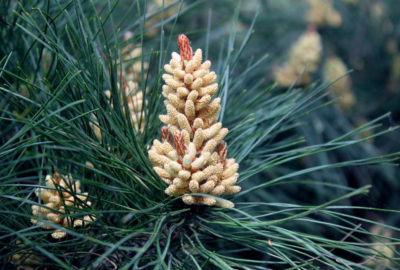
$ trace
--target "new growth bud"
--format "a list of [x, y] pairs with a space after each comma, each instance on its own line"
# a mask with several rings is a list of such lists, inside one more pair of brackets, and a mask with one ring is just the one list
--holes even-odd
[[192, 58], [192, 48], [190, 47], [189, 40], [186, 35], [182, 34], [178, 36], [178, 45], [180, 50], [180, 54], [183, 60], [185, 60], [190, 61]]

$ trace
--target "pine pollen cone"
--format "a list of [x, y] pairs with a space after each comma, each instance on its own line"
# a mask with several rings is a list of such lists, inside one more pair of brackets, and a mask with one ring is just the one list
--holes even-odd
[[75, 181], [70, 174], [62, 177], [57, 171], [55, 174], [46, 176], [45, 181], [46, 188], [37, 188], [35, 191], [36, 196], [41, 198], [41, 205], [32, 205], [32, 213], [34, 218], [30, 219], [32, 223], [40, 225], [44, 229], [53, 229], [52, 237], [56, 239], [60, 239], [66, 236], [66, 232], [55, 228], [47, 223], [40, 220], [37, 218], [39, 217], [43, 220], [66, 227], [75, 227], [86, 226], [96, 218], [91, 215], [86, 215], [82, 217], [71, 218], [71, 214], [77, 213], [76, 209], [82, 209], [85, 205], [90, 206], [91, 202], [87, 200], [89, 194], [85, 193], [81, 193], [80, 186], [80, 181]]
[[32, 270], [36, 268], [41, 262], [41, 258], [37, 256], [36, 255], [32, 249], [33, 248], [28, 248], [21, 240], [17, 239], [15, 242], [15, 250], [20, 250], [8, 258], [10, 262], [15, 265], [17, 270]]
[[[143, 132], [145, 127], [145, 117], [143, 111], [143, 103], [144, 101], [143, 96], [143, 92], [139, 90], [139, 84], [133, 81], [127, 81], [125, 77], [126, 76], [122, 76], [122, 86], [118, 82], [117, 86], [120, 92], [120, 100], [121, 104], [124, 104], [124, 99], [126, 98], [127, 103], [129, 111], [129, 117], [135, 129], [139, 131]], [[111, 100], [111, 93], [108, 89], [105, 93], [107, 97]], [[122, 108], [125, 114], [125, 107]], [[113, 108], [113, 106], [115, 105], [111, 104]]]
[[[180, 50], [180, 54], [173, 52], [171, 61], [163, 67], [167, 73], [163, 75], [164, 84], [162, 94], [166, 98], [164, 102], [168, 114], [159, 116], [160, 120], [166, 125], [161, 128], [161, 141], [155, 139], [148, 153], [155, 171], [168, 185], [165, 191], [167, 195], [178, 197], [182, 196], [183, 203], [192, 204], [215, 205], [230, 208], [235, 206], [231, 201], [216, 197], [238, 193], [242, 189], [236, 184], [238, 177], [238, 165], [233, 158], [227, 160], [227, 144], [223, 140], [228, 132], [217, 119], [220, 109], [220, 98], [213, 98], [218, 89], [215, 72], [210, 72], [211, 61], [202, 62], [202, 49], [197, 49], [193, 55], [188, 38], [183, 34], [178, 37], [178, 43]], [[190, 195], [194, 193], [201, 193], [205, 195]]]

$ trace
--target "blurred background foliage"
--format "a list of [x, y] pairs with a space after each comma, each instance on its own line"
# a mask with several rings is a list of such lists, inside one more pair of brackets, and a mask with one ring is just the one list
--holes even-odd
[[[0, 50], [3, 68], [8, 62], [17, 64], [7, 66], [7, 70], [18, 76], [2, 76], [2, 82], [19, 90], [19, 96], [1, 95], [0, 107], [13, 112], [15, 119], [22, 119], [31, 113], [34, 105], [26, 106], [24, 96], [40, 104], [48, 96], [45, 92], [38, 94], [36, 84], [43, 89], [54, 89], [67, 73], [79, 77], [74, 69], [68, 70], [66, 62], [81, 58], [83, 63], [73, 63], [80, 67], [105, 68], [95, 63], [99, 59], [118, 62], [119, 57], [127, 65], [134, 65], [134, 78], [144, 92], [151, 88], [148, 108], [159, 108], [160, 98], [156, 94], [160, 78], [147, 76], [158, 72], [163, 63], [169, 59], [168, 51], [176, 50], [175, 37], [180, 33], [188, 34], [194, 48], [203, 47], [206, 58], [213, 59], [213, 67], [221, 78], [229, 65], [231, 74], [245, 74], [244, 78], [229, 78], [229, 85], [236, 90], [228, 99], [232, 102], [246, 92], [246, 99], [255, 98], [254, 89], [267, 89], [275, 83], [274, 93], [285, 95], [291, 90], [298, 91], [318, 87], [319, 83], [329, 80], [339, 80], [329, 87], [329, 96], [320, 98], [300, 113], [307, 116], [288, 124], [287, 132], [278, 132], [265, 141], [243, 160], [243, 167], [255, 165], [258, 157], [272, 155], [263, 146], [295, 137], [298, 142], [310, 147], [330, 142], [358, 127], [363, 131], [349, 135], [348, 140], [362, 140], [366, 138], [364, 143], [329, 152], [321, 151], [310, 157], [305, 155], [282, 164], [267, 167], [242, 184], [244, 191], [268, 180], [294, 174], [294, 181], [272, 185], [267, 189], [253, 190], [250, 201], [257, 202], [279, 202], [277, 209], [286, 204], [318, 205], [345, 195], [349, 190], [371, 185], [368, 196], [349, 197], [335, 204], [342, 206], [359, 206], [399, 210], [399, 170], [394, 164], [341, 167], [347, 160], [360, 160], [372, 156], [381, 156], [399, 151], [398, 138], [400, 134], [397, 130], [375, 137], [372, 132], [385, 132], [400, 123], [400, 2], [396, 0], [317, 0], [183, 1], [156, 0], [152, 1], [82, 1], [79, 12], [87, 13], [91, 24], [104, 27], [104, 35], [109, 37], [107, 46], [98, 46], [98, 52], [80, 40], [73, 40], [67, 31], [55, 34], [46, 41], [56, 43], [64, 39], [62, 57], [47, 50], [46, 46], [25, 33], [22, 29], [31, 27], [30, 22], [48, 19], [47, 13], [39, 12], [32, 18], [26, 14], [40, 6], [54, 17], [61, 17], [45, 27], [50, 32], [65, 29], [72, 22], [82, 18], [57, 13], [62, 6], [51, 6], [48, 1], [27, 1], [4, 1], [0, 3], [2, 44]], [[26, 184], [36, 183], [37, 173], [32, 167], [40, 167], [43, 160], [33, 140], [31, 145], [17, 154], [18, 166], [8, 167], [0, 172], [15, 173]], [[400, 219], [398, 213], [378, 212], [355, 207], [348, 210], [347, 214], [396, 227], [400, 227]], [[106, 96], [99, 94], [111, 88], [112, 95], [118, 95], [115, 84], [119, 79], [116, 70], [111, 70], [106, 87], [102, 82], [103, 78], [99, 76], [92, 86], [98, 90], [98, 102], [89, 106], [92, 113], [98, 105], [108, 109]], [[95, 154], [128, 158], [139, 143], [148, 144], [161, 127], [155, 124], [145, 129], [136, 146], [111, 149], [109, 155], [104, 149]], [[314, 35], [317, 44], [304, 44], [316, 54], [312, 59], [296, 59], [295, 47], [306, 33]], [[343, 231], [326, 231], [324, 226], [285, 224], [306, 233], [316, 233], [337, 240]], [[0, 121], [0, 143], [4, 144], [21, 130], [21, 125], [15, 122]], [[301, 69], [291, 73], [294, 77], [284, 76], [290, 84], [280, 84], [274, 75], [286, 63], [300, 63]], [[368, 223], [363, 225], [367, 235], [355, 235], [373, 244], [367, 233], [380, 234], [388, 238], [399, 237], [398, 232], [379, 229]], [[59, 160], [47, 164], [45, 171], [49, 172], [54, 168], [69, 171], [71, 167], [63, 166]], [[326, 218], [316, 210], [311, 216], [322, 222], [331, 222], [331, 217]], [[225, 118], [224, 125], [233, 129], [240, 119]], [[93, 141], [92, 127], [82, 120], [81, 126]], [[240, 116], [252, 114], [251, 101], [248, 108], [240, 108]], [[82, 161], [78, 170], [83, 175], [91, 177]], [[75, 102], [80, 96], [61, 95], [69, 102]], [[100, 191], [96, 194], [96, 184], [86, 180], [95, 195], [102, 196]], [[153, 117], [146, 123], [157, 123], [155, 110], [147, 113]], [[101, 21], [111, 10], [114, 15], [102, 26]], [[393, 250], [380, 250], [386, 257], [395, 257]], [[99, 115], [101, 126], [107, 126], [106, 116]], [[248, 197], [238, 195], [239, 204], [248, 202]], [[107, 171], [107, 176], [119, 177], [119, 171]], [[33, 129], [28, 136], [34, 137], [44, 133]], [[103, 140], [112, 145], [114, 139], [103, 134]], [[77, 157], [90, 161], [92, 156], [80, 153]], [[127, 46], [137, 49], [136, 53], [130, 55], [131, 50], [123, 50]], [[71, 142], [60, 142], [66, 147], [76, 148]], [[240, 153], [240, 147], [231, 146], [232, 153]], [[235, 108], [227, 108], [226, 114], [234, 115]], [[51, 149], [54, 156], [66, 149]], [[249, 67], [258, 61], [262, 64], [249, 71]], [[160, 200], [164, 197], [160, 191], [155, 197]], [[358, 258], [367, 265], [374, 262]], [[63, 6], [77, 7], [66, 1]], [[78, 82], [85, 87], [85, 77]], [[131, 178], [129, 170], [125, 170], [124, 175]], [[146, 178], [150, 173], [139, 170]], [[136, 139], [136, 132], [127, 133]], [[102, 205], [99, 211], [107, 209], [107, 205]], [[97, 152], [88, 146], [87, 152]], [[73, 117], [67, 110], [64, 116]], [[244, 254], [258, 258], [257, 254]], [[372, 126], [364, 124], [373, 120]], [[323, 171], [325, 164], [332, 164]], [[82, 29], [67, 29], [74, 32]], [[65, 73], [54, 73], [63, 69]], [[131, 194], [124, 199], [128, 202]]]
[[[267, 85], [275, 82], [274, 72], [287, 58], [293, 45], [308, 31], [316, 31], [321, 41], [321, 54], [311, 75], [310, 81], [336, 80], [335, 84], [329, 88], [331, 96], [336, 102], [311, 114], [299, 128], [304, 137], [311, 145], [333, 139], [354, 127], [358, 127], [390, 111], [382, 123], [385, 128], [395, 127], [400, 122], [400, 15], [400, 2], [395, 0], [346, 0], [324, 1], [317, 0], [281, 1], [267, 0], [237, 1], [221, 0], [219, 1], [184, 1], [183, 4], [195, 3], [199, 5], [180, 16], [176, 26], [176, 32], [184, 31], [199, 44], [210, 43], [209, 53], [217, 59], [227, 47], [228, 39], [223, 40], [233, 29], [239, 38], [235, 46], [240, 46], [240, 39], [246, 37], [249, 27], [254, 26], [251, 37], [237, 70], [245, 69], [249, 61], [254, 61], [263, 57], [268, 53], [268, 58], [263, 67], [252, 71], [253, 77], [264, 78], [260, 84]], [[357, 187], [367, 184], [374, 185], [369, 197], [352, 203], [398, 209], [398, 196], [388, 196], [388, 190], [400, 192], [399, 171], [398, 167], [386, 166], [384, 167], [353, 167], [345, 169], [331, 169], [322, 173], [312, 174], [312, 178], [325, 182]], [[356, 146], [351, 150], [339, 150], [333, 153], [322, 153], [316, 158], [309, 159], [305, 158], [292, 165], [295, 171], [299, 168], [343, 161], [349, 159], [357, 159], [367, 155], [385, 154], [399, 150], [398, 138], [400, 134], [397, 129], [389, 134], [372, 139], [362, 145]], [[325, 197], [330, 193], [322, 188], [311, 191], [311, 195], [304, 191], [311, 200]], [[298, 186], [293, 185], [293, 193], [279, 194], [279, 189], [270, 193], [289, 197], [297, 196]], [[400, 224], [399, 218], [395, 215], [390, 217], [384, 216], [386, 221], [396, 225]], [[277, 172], [266, 171], [264, 176], [272, 178]], [[232, 16], [238, 16], [237, 24], [232, 24]], [[374, 130], [363, 132], [362, 136], [369, 136]], [[294, 84], [297, 76], [287, 79]], [[207, 38], [207, 28], [213, 29]], [[306, 63], [302, 72], [308, 73]], [[286, 86], [277, 85], [284, 91]]]
[[[235, 32], [237, 39], [233, 47], [240, 47], [241, 41], [247, 37], [249, 28], [253, 28], [250, 39], [235, 69], [239, 72], [246, 69], [250, 62], [268, 56], [267, 61], [263, 63], [263, 67], [252, 70], [252, 76], [261, 80], [251, 82], [266, 86], [275, 82], [274, 72], [287, 59], [291, 49], [297, 41], [309, 31], [316, 31], [320, 38], [320, 55], [316, 61], [314, 70], [310, 71], [310, 80], [295, 86], [301, 87], [314, 81], [337, 81], [329, 89], [330, 97], [335, 99], [335, 103], [319, 109], [303, 120], [298, 129], [309, 145], [318, 144], [331, 140], [388, 112], [376, 128], [382, 126], [389, 129], [396, 126], [400, 120], [400, 2], [396, 0], [278, 0], [262, 0], [240, 1], [223, 0], [215, 1], [167, 1], [163, 4], [172, 4], [171, 8], [164, 13], [166, 19], [178, 10], [192, 4], [196, 5], [180, 16], [173, 28], [175, 33], [184, 32], [199, 45], [209, 45], [207, 52], [211, 59], [220, 59], [229, 54], [229, 34]], [[346, 204], [398, 209], [400, 188], [398, 167], [389, 166], [367, 166], [333, 169], [306, 174], [302, 180], [313, 179], [320, 182], [340, 185], [356, 188], [368, 184], [372, 185], [369, 196], [343, 201], [342, 204]], [[271, 179], [288, 172], [315, 166], [400, 151], [399, 144], [397, 139], [400, 135], [398, 129], [390, 133], [370, 140], [351, 149], [344, 149], [294, 161], [289, 166], [277, 167], [264, 171], [262, 176]], [[296, 202], [299, 198], [302, 202], [321, 203], [328, 197], [332, 199], [345, 193], [325, 186], [307, 186], [300, 182], [287, 187], [283, 190], [278, 186], [269, 190], [267, 199], [274, 201]], [[355, 215], [400, 227], [399, 215], [379, 214], [362, 210], [354, 210]], [[289, 82], [295, 84], [296, 76], [303, 77], [310, 67], [307, 62], [302, 67], [302, 73], [288, 78]], [[150, 10], [159, 8], [163, 3], [159, 0], [148, 6]], [[361, 136], [369, 136], [378, 130], [373, 128], [362, 133]], [[156, 30], [148, 32], [148, 38], [157, 39]], [[167, 24], [164, 28], [167, 34], [173, 27]], [[260, 200], [265, 199], [266, 194], [261, 191]], [[284, 91], [289, 86], [277, 84]], [[329, 98], [320, 102], [321, 107], [325, 102], [331, 102]], [[238, 20], [233, 25], [232, 18], [236, 16]], [[306, 50], [303, 55], [310, 54]], [[251, 185], [257, 181], [253, 179]]]

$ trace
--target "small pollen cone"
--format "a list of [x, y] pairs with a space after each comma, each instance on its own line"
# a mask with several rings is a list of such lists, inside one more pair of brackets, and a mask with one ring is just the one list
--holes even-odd
[[347, 67], [343, 60], [336, 56], [330, 56], [325, 62], [323, 69], [323, 79], [332, 81], [337, 80], [331, 85], [330, 85], [329, 89], [334, 97], [340, 97], [338, 104], [341, 108], [347, 112], [351, 111], [356, 102], [356, 97], [352, 91], [350, 75], [344, 76], [348, 71]]
[[[142, 109], [144, 102], [147, 103], [143, 98], [143, 93], [144, 92], [140, 91], [139, 84], [133, 81], [126, 81], [123, 76], [122, 86], [118, 84], [118, 89], [120, 92], [120, 101], [123, 106], [124, 103], [124, 99], [126, 99], [131, 122], [136, 130], [143, 132], [145, 127], [145, 116]], [[112, 107], [114, 106], [111, 100], [111, 93], [108, 89], [105, 93], [109, 99]], [[122, 107], [125, 114], [125, 106]]]
[[309, 9], [306, 15], [306, 20], [312, 25], [316, 26], [317, 28], [321, 28], [327, 25], [334, 27], [339, 27], [342, 23], [342, 19], [340, 13], [334, 8], [333, 1], [327, 0], [309, 0]]
[[[207, 60], [203, 62], [202, 50], [198, 49], [193, 53], [187, 37], [183, 34], [178, 36], [178, 43], [180, 51], [180, 55], [174, 52], [171, 61], [164, 68], [167, 73], [162, 76], [164, 80], [163, 95], [166, 99], [165, 104], [167, 111], [167, 115], [160, 115], [160, 120], [165, 124], [161, 130], [161, 142], [155, 139], [148, 153], [155, 171], [168, 186], [165, 191], [168, 196], [182, 197], [183, 202], [189, 205], [199, 205], [218, 206], [228, 208], [235, 207], [231, 201], [220, 198], [212, 198], [238, 193], [241, 189], [236, 183], [239, 176], [238, 171], [239, 166], [234, 159], [228, 157], [228, 148], [224, 138], [228, 134], [228, 129], [222, 127], [222, 123], [218, 122], [218, 115], [221, 108], [220, 98], [213, 98], [218, 89], [216, 74], [210, 71], [211, 62]], [[190, 195], [194, 193], [203, 193], [209, 196]]]

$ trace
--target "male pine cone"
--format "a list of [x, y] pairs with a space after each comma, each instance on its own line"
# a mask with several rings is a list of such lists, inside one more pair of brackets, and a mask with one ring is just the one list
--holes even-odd
[[[164, 74], [163, 96], [167, 99], [164, 101], [167, 111], [167, 115], [160, 115], [160, 120], [166, 125], [162, 127], [161, 133], [162, 141], [154, 140], [153, 145], [149, 152], [149, 156], [154, 166], [155, 172], [169, 185], [164, 192], [169, 195], [177, 197], [182, 196], [183, 203], [190, 204], [216, 205], [223, 207], [234, 207], [233, 202], [220, 198], [214, 199], [222, 195], [235, 194], [241, 190], [240, 186], [235, 185], [239, 175], [237, 171], [239, 166], [234, 159], [227, 159], [227, 145], [223, 140], [228, 132], [228, 128], [222, 128], [222, 124], [216, 120], [221, 107], [219, 98], [212, 99], [218, 89], [215, 72], [210, 72], [211, 62], [208, 60], [202, 63], [202, 49], [197, 49], [193, 55], [188, 38], [183, 34], [178, 37], [178, 43], [180, 50], [180, 55], [173, 52], [171, 62], [163, 67], [168, 74]], [[213, 196], [191, 195], [193, 193], [209, 194]]]

